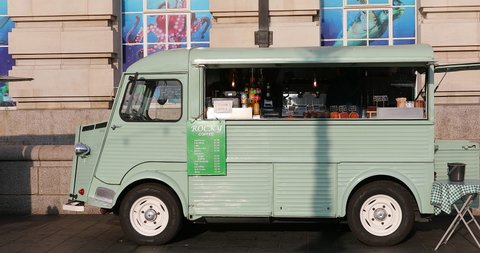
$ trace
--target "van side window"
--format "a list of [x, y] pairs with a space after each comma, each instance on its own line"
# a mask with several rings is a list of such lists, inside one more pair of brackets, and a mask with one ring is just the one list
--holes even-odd
[[319, 65], [266, 66], [246, 67], [212, 66], [206, 68], [205, 102], [206, 119], [247, 120], [363, 120], [427, 120], [425, 81], [426, 68], [422, 65], [416, 66], [392, 66], [344, 65], [333, 66]]
[[137, 122], [168, 121], [178, 121], [182, 115], [182, 84], [177, 80], [150, 80], [140, 79], [135, 82], [131, 82], [127, 87], [127, 91], [123, 100], [120, 113], [121, 118], [126, 121]]

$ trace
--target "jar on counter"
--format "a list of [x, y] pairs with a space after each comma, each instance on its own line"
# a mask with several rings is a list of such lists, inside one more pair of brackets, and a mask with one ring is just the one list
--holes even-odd
[[423, 108], [425, 107], [425, 101], [423, 100], [415, 100], [415, 102], [414, 107]]
[[404, 97], [398, 97], [397, 99], [396, 97], [397, 108], [406, 108], [406, 98]]

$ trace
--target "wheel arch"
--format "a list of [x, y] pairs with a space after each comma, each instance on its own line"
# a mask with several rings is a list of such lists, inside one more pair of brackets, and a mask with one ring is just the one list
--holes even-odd
[[421, 199], [417, 190], [414, 184], [409, 179], [402, 175], [398, 173], [385, 173], [379, 174], [376, 171], [374, 175], [373, 172], [359, 176], [353, 180], [351, 182], [346, 189], [343, 194], [342, 201], [339, 212], [339, 217], [345, 217], [348, 204], [352, 196], [357, 190], [363, 186], [376, 181], [389, 181], [397, 183], [403, 187], [409, 192], [409, 196], [415, 212], [418, 212], [421, 202], [420, 204]]
[[185, 192], [178, 182], [171, 177], [165, 173], [160, 172], [156, 171], [144, 171], [127, 177], [128, 175], [122, 180], [120, 193], [117, 196], [114, 207], [112, 209], [117, 212], [126, 194], [134, 188], [140, 185], [148, 183], [154, 183], [165, 186], [171, 190], [175, 195], [181, 206], [184, 217], [188, 217], [188, 201]]

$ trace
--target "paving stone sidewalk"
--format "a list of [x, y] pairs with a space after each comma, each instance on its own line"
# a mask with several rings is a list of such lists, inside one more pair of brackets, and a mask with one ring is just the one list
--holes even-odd
[[[342, 223], [288, 224], [217, 224], [199, 225], [187, 224], [180, 235], [170, 244], [162, 246], [139, 246], [125, 239], [117, 217], [113, 215], [62, 215], [60, 216], [28, 216], [24, 217], [6, 216], [0, 217], [0, 252], [10, 253], [17, 252], [90, 252], [112, 252], [116, 253], [131, 252], [145, 253], [154, 252], [246, 252], [250, 253], [263, 252], [328, 252], [385, 253], [392, 252], [399, 253], [432, 252], [453, 217], [449, 216], [434, 217], [432, 222], [415, 224], [415, 231], [408, 240], [396, 246], [390, 247], [369, 247], [359, 242], [354, 238], [347, 225]], [[448, 244], [441, 247], [437, 252], [480, 252], [466, 229], [462, 229], [453, 235]]]

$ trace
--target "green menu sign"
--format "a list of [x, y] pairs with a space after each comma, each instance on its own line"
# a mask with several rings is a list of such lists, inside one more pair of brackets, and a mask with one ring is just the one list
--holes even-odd
[[187, 139], [188, 147], [188, 175], [226, 175], [226, 160], [225, 127], [225, 121], [203, 121], [189, 121], [187, 125], [188, 131]]

